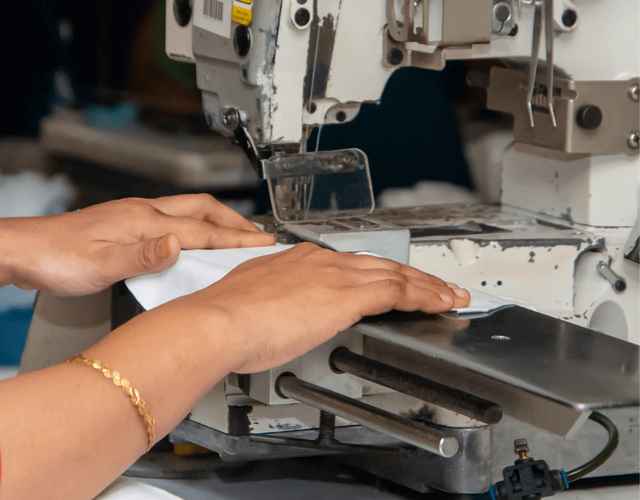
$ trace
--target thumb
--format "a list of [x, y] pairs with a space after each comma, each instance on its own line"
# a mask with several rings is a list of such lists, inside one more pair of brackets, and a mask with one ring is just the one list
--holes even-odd
[[156, 273], [166, 269], [175, 263], [179, 255], [181, 248], [178, 238], [171, 233], [163, 236], [144, 240], [133, 244], [111, 247], [104, 261], [111, 276], [117, 281], [148, 273]]
[[145, 240], [137, 244], [138, 248], [136, 249], [138, 253], [136, 262], [137, 264], [137, 274], [141, 274], [159, 272], [166, 269], [175, 263], [179, 255], [181, 248], [180, 242], [176, 236], [172, 234], [168, 234], [161, 237]]

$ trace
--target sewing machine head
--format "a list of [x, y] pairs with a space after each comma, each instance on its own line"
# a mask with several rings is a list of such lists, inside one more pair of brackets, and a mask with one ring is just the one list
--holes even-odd
[[[348, 122], [357, 115], [363, 102], [376, 102], [393, 71], [408, 66], [440, 70], [451, 60], [500, 59], [507, 62], [471, 80], [488, 89], [488, 107], [515, 115], [516, 141], [560, 152], [576, 154], [635, 153], [640, 138], [630, 135], [639, 129], [638, 114], [628, 93], [637, 96], [637, 72], [633, 72], [633, 50], [619, 51], [611, 58], [611, 43], [616, 43], [620, 33], [638, 38], [634, 15], [616, 17], [611, 31], [605, 26], [616, 9], [611, 6], [581, 5], [569, 0], [454, 0], [422, 1], [406, 0], [352, 1], [274, 0], [255, 2], [247, 0], [186, 0], [167, 3], [167, 53], [173, 58], [195, 62], [207, 120], [213, 129], [225, 135], [234, 135], [244, 126], [255, 144], [254, 150], [260, 157], [279, 151], [297, 152], [314, 127]], [[192, 6], [191, 16], [180, 16], [180, 5]], [[541, 47], [546, 49], [545, 65], [538, 64]], [[609, 39], [596, 42], [598, 31]]]

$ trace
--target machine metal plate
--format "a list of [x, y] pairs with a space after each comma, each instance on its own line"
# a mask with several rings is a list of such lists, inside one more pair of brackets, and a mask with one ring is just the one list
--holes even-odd
[[581, 412], [609, 408], [639, 406], [640, 390], [638, 377], [639, 349], [636, 345], [520, 307], [514, 306], [483, 317], [473, 319], [394, 313], [365, 320], [354, 328], [360, 333], [426, 355], [425, 363], [434, 358], [499, 381]]

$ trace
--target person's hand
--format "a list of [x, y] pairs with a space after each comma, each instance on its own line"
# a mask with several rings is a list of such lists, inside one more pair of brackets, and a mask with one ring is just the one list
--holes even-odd
[[184, 195], [154, 199], [125, 199], [102, 204], [57, 216], [0, 220], [0, 257], [9, 281], [20, 287], [50, 291], [59, 295], [84, 295], [98, 292], [123, 279], [146, 273], [159, 272], [174, 264], [181, 249], [205, 249], [262, 246], [275, 243], [274, 237], [258, 230], [256, 226], [209, 195]]
[[365, 316], [380, 314], [392, 310], [438, 313], [467, 305], [470, 298], [468, 292], [415, 269], [392, 261], [375, 257], [334, 252], [306, 243], [281, 253], [255, 259], [236, 268], [223, 279], [210, 287], [163, 306], [166, 311], [159, 313], [191, 318], [190, 325], [219, 334], [223, 330], [228, 341], [227, 355], [238, 358], [234, 371], [241, 373], [253, 373], [283, 364], [303, 354], [353, 325]]

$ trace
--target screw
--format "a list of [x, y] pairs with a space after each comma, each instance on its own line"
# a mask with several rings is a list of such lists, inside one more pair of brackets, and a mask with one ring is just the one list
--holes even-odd
[[402, 50], [396, 47], [392, 47], [389, 51], [387, 59], [388, 59], [389, 64], [396, 66], [402, 63], [404, 58], [404, 54]]
[[640, 98], [640, 84], [634, 84], [629, 88], [628, 93], [629, 96], [631, 100], [635, 102], [639, 102]]
[[627, 142], [629, 148], [635, 150], [639, 150], [640, 148], [640, 131], [634, 130], [636, 131], [631, 131], [628, 137]]
[[223, 113], [223, 123], [226, 128], [230, 130], [234, 130], [239, 127], [241, 122], [240, 115], [237, 109], [233, 108], [227, 108]]
[[595, 130], [601, 126], [603, 119], [603, 115], [602, 111], [597, 105], [585, 105], [579, 108], [577, 112], [576, 119], [577, 124], [582, 128], [588, 130]]
[[507, 23], [512, 20], [512, 12], [511, 5], [506, 2], [502, 1], [495, 4], [493, 8], [493, 12], [494, 22], [497, 27], [494, 31], [499, 34], [503, 32], [507, 27]]
[[561, 19], [564, 26], [569, 29], [574, 28], [578, 20], [578, 14], [576, 10], [572, 9], [566, 9], [563, 13]]
[[311, 19], [311, 14], [309, 10], [305, 8], [300, 8], [295, 12], [294, 16], [295, 22], [300, 28], [304, 28], [310, 23]]
[[514, 451], [518, 456], [520, 460], [525, 460], [529, 458], [529, 450], [528, 441], [525, 439], [516, 439], [514, 442]]

